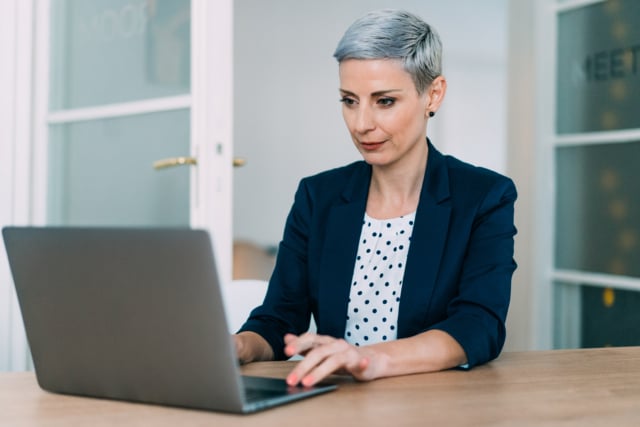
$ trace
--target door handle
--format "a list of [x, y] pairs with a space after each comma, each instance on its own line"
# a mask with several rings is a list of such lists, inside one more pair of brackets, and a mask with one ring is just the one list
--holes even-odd
[[[153, 168], [157, 170], [164, 169], [177, 166], [190, 165], [197, 166], [197, 159], [194, 157], [173, 157], [175, 158], [170, 158], [158, 160], [153, 163]], [[233, 159], [233, 167], [240, 167], [245, 166], [247, 162], [245, 158], [237, 157]]]
[[197, 166], [197, 159], [194, 157], [175, 157], [173, 158], [162, 159], [154, 162], [153, 165], [154, 169], [158, 170], [178, 166], [186, 165], [190, 165]]

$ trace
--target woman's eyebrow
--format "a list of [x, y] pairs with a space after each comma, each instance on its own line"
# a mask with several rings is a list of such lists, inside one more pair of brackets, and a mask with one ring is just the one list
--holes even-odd
[[403, 90], [401, 89], [390, 89], [386, 90], [383, 90], [374, 92], [370, 95], [375, 96], [381, 96], [396, 92], [400, 92]]
[[[401, 89], [387, 89], [389, 90], [385, 90], [377, 91], [372, 93], [371, 96], [375, 97], [380, 96], [386, 95], [390, 93], [396, 92], [400, 92], [403, 90]], [[356, 97], [358, 96], [354, 93], [350, 91], [343, 89], [339, 89], [339, 90], [342, 94]]]

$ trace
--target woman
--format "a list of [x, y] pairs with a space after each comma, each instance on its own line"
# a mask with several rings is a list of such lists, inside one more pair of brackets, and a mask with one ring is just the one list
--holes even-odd
[[[426, 137], [427, 125], [444, 100], [447, 84], [441, 73], [441, 43], [435, 31], [418, 17], [403, 11], [386, 10], [369, 13], [351, 25], [339, 43], [334, 55], [339, 63], [340, 91], [344, 120], [363, 161], [301, 180], [285, 229], [275, 267], [263, 305], [255, 309], [239, 333], [234, 336], [240, 362], [281, 359], [297, 355], [305, 356], [287, 377], [288, 384], [310, 386], [333, 373], [347, 373], [360, 380], [478, 365], [497, 357], [503, 346], [512, 274], [516, 267], [513, 256], [515, 186], [508, 178], [439, 153]], [[305, 333], [313, 314], [318, 334]]]

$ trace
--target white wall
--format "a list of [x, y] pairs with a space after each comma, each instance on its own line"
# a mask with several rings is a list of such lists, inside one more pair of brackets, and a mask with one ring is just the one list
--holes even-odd
[[368, 11], [380, 8], [403, 8], [419, 14], [439, 32], [444, 44], [444, 72], [449, 84], [447, 99], [435, 118], [430, 121], [428, 133], [439, 149], [473, 163], [504, 172], [506, 168], [506, 94], [507, 0], [459, 0], [447, 2], [432, 0], [363, 0], [359, 1], [325, 0], [316, 2], [293, 0], [235, 0], [234, 57], [234, 145], [235, 155], [248, 158], [247, 166], [234, 171], [234, 236], [266, 245], [277, 245], [299, 178], [361, 158], [353, 147], [343, 122], [338, 101], [337, 65], [332, 55], [338, 41], [351, 22]]
[[555, 213], [552, 208], [555, 189], [553, 180], [554, 168], [552, 141], [555, 115], [555, 40], [556, 0], [522, 0], [509, 3], [509, 88], [508, 137], [510, 141], [508, 153], [508, 174], [514, 179], [519, 192], [516, 208], [516, 226], [519, 232], [516, 240], [515, 255], [519, 265], [514, 276], [509, 319], [507, 325], [510, 332], [509, 349], [548, 349], [552, 348], [553, 304], [551, 269], [553, 262], [553, 226]]

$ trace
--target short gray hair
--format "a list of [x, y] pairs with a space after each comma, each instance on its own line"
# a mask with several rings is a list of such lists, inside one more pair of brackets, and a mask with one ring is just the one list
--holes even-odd
[[402, 61], [404, 68], [411, 76], [419, 93], [427, 89], [434, 79], [442, 74], [442, 43], [436, 31], [419, 17], [409, 12], [398, 10], [384, 9], [370, 12], [357, 20], [349, 27], [338, 44], [333, 56], [340, 62], [349, 59], [397, 59]]

